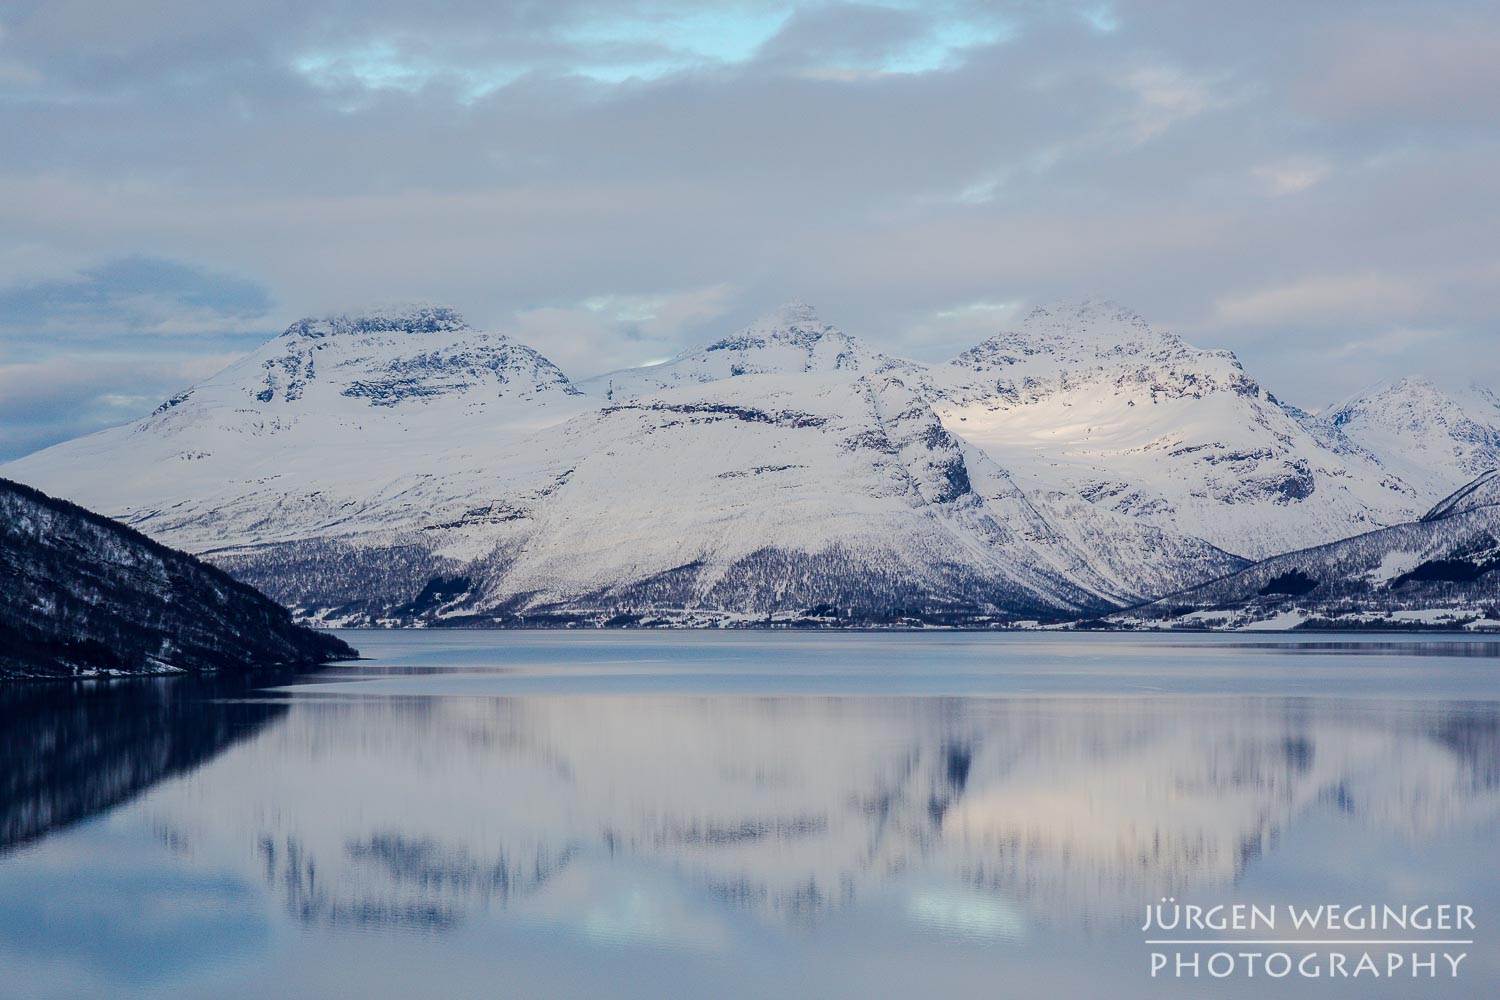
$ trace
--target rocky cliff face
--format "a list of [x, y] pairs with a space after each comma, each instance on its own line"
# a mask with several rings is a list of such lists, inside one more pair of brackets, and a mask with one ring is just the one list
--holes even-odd
[[16, 483], [0, 479], [0, 593], [0, 678], [90, 677], [199, 671], [234, 671], [274, 665], [308, 664], [355, 657], [355, 651], [338, 639], [294, 624], [284, 608], [223, 572], [108, 519]]

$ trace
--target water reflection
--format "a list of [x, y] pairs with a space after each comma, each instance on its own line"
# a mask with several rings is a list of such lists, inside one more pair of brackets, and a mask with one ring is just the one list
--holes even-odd
[[164, 678], [109, 682], [0, 684], [0, 853], [121, 803], [159, 781], [202, 764], [235, 741], [246, 737], [286, 711], [285, 706], [264, 700], [236, 700], [258, 685], [278, 679], [274, 674], [250, 678]]
[[[1203, 902], [1423, 902], [1446, 898], [1476, 905], [1484, 928], [1457, 995], [1488, 995], [1500, 981], [1493, 931], [1500, 890], [1487, 876], [1500, 861], [1500, 712], [1489, 662], [1464, 655], [1394, 657], [1356, 643], [1375, 656], [1275, 656], [1298, 639], [1249, 644], [1178, 638], [1170, 649], [1140, 640], [990, 641], [984, 637], [727, 638], [444, 636], [361, 637], [385, 661], [341, 666], [268, 692], [246, 683], [183, 680], [103, 687], [11, 689], [0, 709], [6, 768], [0, 812], [9, 852], [0, 855], [0, 993], [28, 996], [494, 996], [496, 982], [520, 996], [988, 995], [997, 980], [1018, 995], [1153, 997], [1172, 992], [1147, 976], [1140, 931], [1142, 904], [1166, 895]], [[1408, 996], [1411, 983], [1324, 983], [1286, 995]], [[1177, 983], [1174, 996], [1261, 996], [1262, 981]]]
[[1216, 649], [1238, 649], [1272, 653], [1326, 655], [1331, 654], [1441, 658], [1448, 659], [1457, 657], [1493, 659], [1500, 658], [1500, 642], [1475, 638], [1459, 640], [1439, 639], [1424, 639], [1420, 641], [1393, 641], [1347, 639], [1308, 641], [1301, 640], [1262, 642], [1222, 642], [1214, 644]]
[[[1323, 811], [1410, 840], [1490, 818], [1500, 804], [1500, 717], [1489, 703], [1435, 703], [1416, 709], [1304, 699], [623, 698], [562, 696], [549, 698], [357, 699], [298, 703], [285, 721], [198, 773], [157, 790], [138, 806], [144, 821], [265, 880], [300, 922], [445, 929], [490, 909], [549, 910], [548, 891], [571, 866], [633, 863], [668, 870], [722, 903], [793, 923], [817, 918], [903, 877], [935, 879], [1003, 899], [1018, 911], [972, 918], [980, 923], [1075, 926], [1129, 920], [1150, 894], [1196, 894], [1230, 885], [1300, 817]], [[936, 920], [978, 906], [930, 899], [913, 905]]]

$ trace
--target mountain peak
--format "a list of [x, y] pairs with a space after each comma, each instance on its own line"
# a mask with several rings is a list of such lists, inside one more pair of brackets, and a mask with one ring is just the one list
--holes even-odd
[[767, 338], [775, 342], [792, 343], [806, 347], [815, 344], [825, 336], [849, 339], [835, 327], [821, 320], [814, 307], [800, 300], [792, 300], [764, 313], [738, 334], [719, 342], [724, 343], [750, 338]]
[[[810, 355], [816, 353], [824, 343], [835, 342], [841, 350], [853, 344], [853, 339], [835, 327], [821, 320], [813, 307], [799, 300], [793, 300], [766, 313], [737, 333], [708, 345], [702, 352], [738, 351], [759, 351], [774, 347], [790, 347]], [[687, 351], [681, 357], [697, 356], [701, 351]]]
[[1394, 384], [1393, 388], [1415, 390], [1427, 392], [1436, 392], [1440, 391], [1434, 382], [1425, 375], [1411, 375], [1402, 377]]
[[1022, 321], [1020, 332], [1077, 345], [1088, 344], [1111, 349], [1127, 345], [1151, 348], [1175, 348], [1183, 346], [1181, 340], [1174, 334], [1153, 328], [1141, 315], [1129, 308], [1109, 300], [1084, 299], [1050, 304], [1034, 308]]
[[1416, 408], [1433, 408], [1455, 412], [1462, 409], [1465, 394], [1449, 392], [1424, 375], [1407, 375], [1393, 380], [1378, 382], [1326, 408], [1323, 412], [1331, 423], [1340, 426], [1377, 413], [1389, 420], [1393, 411], [1409, 412]]
[[898, 371], [911, 378], [918, 377], [913, 364], [886, 355], [820, 319], [811, 305], [795, 299], [767, 313], [737, 332], [699, 348], [686, 350], [669, 361], [646, 368], [627, 369], [596, 376], [583, 385], [612, 401], [634, 398], [678, 386], [712, 382], [744, 375], [803, 373], [844, 373], [877, 374]]
[[1320, 418], [1356, 444], [1381, 456], [1385, 463], [1431, 498], [1441, 496], [1472, 478], [1500, 465], [1500, 400], [1492, 393], [1476, 386], [1451, 392], [1423, 376], [1407, 376], [1392, 382], [1378, 384], [1327, 409]]
[[1117, 319], [1145, 327], [1145, 321], [1136, 311], [1113, 300], [1085, 297], [1080, 299], [1062, 299], [1049, 302], [1034, 307], [1023, 322], [1054, 317], [1066, 320], [1088, 320]]
[[1451, 381], [1441, 382], [1426, 375], [1416, 374], [1376, 383], [1320, 411], [1334, 422], [1347, 421], [1373, 408], [1425, 406], [1436, 406], [1464, 412], [1487, 423], [1493, 423], [1497, 415], [1491, 411], [1500, 410], [1500, 400], [1493, 391], [1475, 382], [1461, 384]]
[[325, 337], [352, 334], [389, 333], [425, 334], [469, 329], [469, 325], [457, 311], [449, 307], [420, 304], [405, 305], [374, 308], [357, 313], [340, 313], [317, 317], [306, 317], [290, 325], [282, 336], [289, 338], [317, 339]]
[[964, 368], [1008, 367], [1032, 359], [1066, 367], [1112, 365], [1131, 358], [1182, 359], [1192, 356], [1217, 365], [1226, 364], [1239, 369], [1230, 352], [1196, 349], [1184, 343], [1177, 335], [1151, 327], [1138, 313], [1115, 302], [1087, 300], [1038, 306], [1024, 317], [1019, 327], [993, 336], [955, 358], [952, 363]]
[[770, 324], [785, 326], [800, 324], [815, 324], [820, 322], [815, 308], [803, 300], [793, 298], [765, 314], [757, 321], [757, 325]]
[[[144, 426], [190, 423], [211, 398], [254, 424], [260, 409], [295, 404], [302, 414], [349, 415], [352, 409], [399, 407], [405, 412], [443, 400], [461, 401], [474, 413], [501, 399], [536, 400], [552, 395], [581, 395], [561, 371], [535, 350], [503, 335], [488, 333], [470, 326], [456, 310], [447, 307], [419, 304], [305, 318], [221, 372], [162, 404]], [[192, 396], [193, 406], [181, 407]]]

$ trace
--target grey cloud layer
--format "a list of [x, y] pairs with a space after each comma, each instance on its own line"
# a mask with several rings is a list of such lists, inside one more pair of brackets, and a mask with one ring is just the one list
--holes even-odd
[[[88, 367], [97, 396], [134, 397], [131, 336], [146, 328], [182, 336], [176, 347], [151, 346], [150, 364], [225, 352], [231, 335], [275, 329], [296, 315], [403, 297], [449, 301], [481, 324], [518, 333], [577, 375], [658, 357], [796, 294], [846, 328], [918, 357], [942, 357], [993, 331], [1022, 303], [1087, 295], [1116, 297], [1204, 346], [1231, 346], [1272, 387], [1307, 406], [1410, 369], [1500, 381], [1492, 350], [1500, 272], [1499, 16], [1489, 4], [885, 4], [459, 3], [51, 3], [0, 9], [0, 134], [14, 137], [0, 163], [0, 363], [84, 357], [78, 337], [115, 338], [114, 363]], [[135, 297], [90, 293], [116, 261], [158, 261]], [[188, 270], [215, 287], [195, 300], [183, 288]]]

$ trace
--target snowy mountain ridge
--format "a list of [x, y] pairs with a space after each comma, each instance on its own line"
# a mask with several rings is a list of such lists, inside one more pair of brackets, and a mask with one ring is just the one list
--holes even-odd
[[[326, 562], [335, 577], [362, 560], [383, 561], [388, 550], [410, 545], [427, 576], [457, 581], [442, 602], [444, 615], [619, 617], [646, 614], [665, 606], [720, 617], [828, 606], [850, 616], [920, 608], [936, 614], [1057, 616], [1109, 604], [1108, 584], [1028, 506], [1009, 502], [1017, 491], [976, 494], [962, 449], [920, 399], [894, 379], [758, 375], [684, 387], [592, 411], [494, 450], [482, 470], [456, 469], [392, 492], [319, 536], [339, 548], [319, 554], [304, 539], [273, 547], [242, 544], [223, 558], [237, 574], [260, 583], [291, 605], [332, 620], [375, 616], [411, 598], [405, 577], [373, 603], [356, 591], [328, 599], [338, 584], [318, 568]], [[361, 575], [367, 591], [378, 568]]]
[[540, 353], [438, 306], [302, 320], [249, 356], [168, 401], [137, 423], [59, 445], [6, 466], [6, 473], [101, 508], [158, 537], [213, 558], [311, 618], [328, 621], [643, 620], [661, 612], [723, 622], [819, 609], [824, 617], [1058, 618], [1126, 605], [1233, 573], [1260, 558], [1415, 519], [1422, 493], [1337, 426], [1280, 404], [1226, 351], [1200, 351], [1116, 304], [1039, 308], [1020, 325], [936, 366], [891, 357], [822, 321], [808, 305], [793, 302], [734, 334], [660, 364], [573, 383]]
[[1490, 470], [1439, 503], [1418, 520], [1268, 559], [1242, 571], [1115, 616], [1112, 620], [1125, 627], [1242, 629], [1269, 628], [1354, 628], [1388, 627], [1500, 630], [1500, 473]]
[[1016, 330], [991, 339], [932, 370], [933, 403], [943, 420], [1030, 487], [1081, 497], [1096, 507], [1200, 538], [1237, 555], [1259, 558], [1406, 519], [1418, 513], [1417, 493], [1367, 454], [1335, 450], [1306, 429], [1245, 372], [1231, 352], [1193, 348], [1174, 335], [1155, 331], [1138, 315], [1115, 304], [1087, 302], [1075, 307], [1034, 310]]
[[1490, 468], [1500, 467], [1500, 396], [1477, 385], [1455, 392], [1442, 390], [1427, 378], [1412, 376], [1374, 387], [1325, 409], [1317, 418], [1359, 446], [1380, 456], [1390, 469], [1418, 489], [1429, 503]]
[[753, 374], [834, 373], [861, 375], [893, 374], [909, 378], [921, 376], [923, 365], [888, 356], [820, 319], [811, 305], [795, 300], [767, 314], [735, 334], [696, 349], [687, 350], [664, 363], [606, 373], [579, 383], [583, 390], [609, 401], [625, 400], [671, 388]]
[[1064, 391], [1081, 380], [1104, 376], [1120, 387], [1135, 383], [1159, 397], [1203, 396], [1220, 388], [1255, 396], [1260, 390], [1229, 351], [1196, 349], [1174, 334], [1154, 329], [1136, 313], [1115, 303], [1088, 300], [1073, 306], [1060, 304], [1032, 309], [1018, 329], [996, 335], [955, 357], [948, 364], [948, 395], [963, 399], [963, 389], [972, 389], [983, 399], [1008, 397], [1015, 402], [1036, 401], [1050, 393]]

